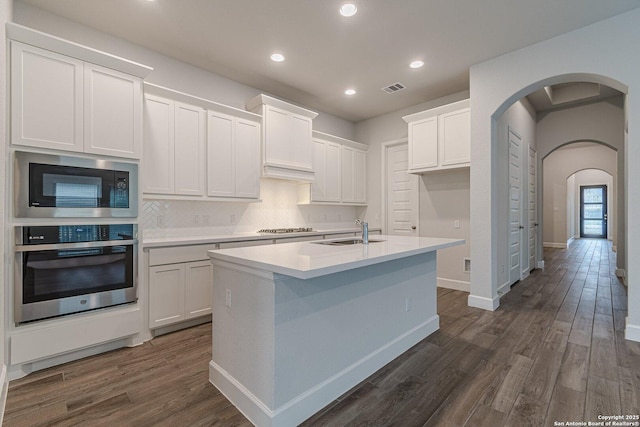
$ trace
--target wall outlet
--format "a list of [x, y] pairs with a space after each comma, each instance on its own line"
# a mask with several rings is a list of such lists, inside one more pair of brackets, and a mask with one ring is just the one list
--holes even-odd
[[166, 225], [165, 217], [161, 215], [157, 217], [157, 225], [160, 227], [165, 227]]
[[225, 304], [227, 307], [231, 307], [232, 304], [231, 299], [231, 291], [230, 289], [226, 289], [226, 297]]
[[468, 273], [470, 273], [471, 269], [471, 262], [470, 258], [463, 258], [463, 272]]
[[202, 218], [202, 224], [205, 225], [209, 225], [210, 221], [209, 215], [203, 215]]
[[460, 227], [460, 222], [459, 220], [455, 220], [454, 223], [454, 227], [455, 229], [459, 229]]
[[199, 215], [193, 215], [193, 224], [197, 224], [196, 225], [200, 223], [200, 219]]

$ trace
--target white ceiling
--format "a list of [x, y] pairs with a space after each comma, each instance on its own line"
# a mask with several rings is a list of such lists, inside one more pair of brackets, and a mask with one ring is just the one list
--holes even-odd
[[[467, 73], [471, 65], [639, 7], [639, 0], [355, 0], [359, 10], [353, 18], [344, 18], [337, 13], [344, 0], [157, 0], [153, 2], [145, 0], [15, 0], [32, 5], [259, 89], [270, 94], [355, 122], [470, 88]], [[397, 82], [404, 84], [407, 88], [392, 95], [380, 89]], [[287, 59], [282, 63], [273, 63], [268, 56], [275, 51], [283, 52]], [[414, 59], [422, 59], [427, 64], [419, 70], [410, 69], [407, 64]], [[350, 98], [342, 92], [350, 86], [359, 92]]]

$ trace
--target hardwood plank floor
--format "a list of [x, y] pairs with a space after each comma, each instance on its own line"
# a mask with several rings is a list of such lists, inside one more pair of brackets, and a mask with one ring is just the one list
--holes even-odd
[[[582, 239], [574, 242], [569, 250], [545, 249], [545, 270], [536, 270], [502, 297], [500, 308], [493, 313], [468, 307], [466, 292], [438, 289], [438, 307], [442, 328], [406, 352], [305, 422], [305, 426], [553, 426], [555, 421], [597, 421], [598, 414], [639, 414], [640, 408], [640, 344], [623, 340], [626, 311], [626, 290], [615, 275], [615, 256], [609, 241]], [[208, 380], [208, 365], [211, 355], [211, 328], [208, 324], [156, 338], [139, 347], [122, 349], [41, 371], [10, 383], [4, 426], [247, 426], [251, 425]]]

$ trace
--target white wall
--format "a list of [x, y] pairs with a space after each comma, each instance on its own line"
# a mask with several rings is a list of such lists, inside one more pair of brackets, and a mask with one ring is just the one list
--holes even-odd
[[[9, 253], [10, 231], [7, 227], [6, 217], [8, 213], [5, 208], [8, 204], [8, 184], [4, 173], [0, 173], [0, 220], [2, 224], [0, 231], [0, 341], [2, 345], [2, 351], [0, 351], [0, 424], [2, 424], [6, 394], [6, 366], [8, 343], [5, 336], [5, 314], [4, 309], [8, 292], [7, 288], [10, 281], [6, 276], [7, 272], [5, 267], [8, 261], [5, 254]], [[6, 34], [4, 30], [6, 22], [11, 21], [12, 11], [12, 0], [0, 0], [0, 23], [2, 29], [0, 37], [0, 135], [5, 142], [0, 150], [0, 164], [6, 167], [7, 147], [6, 139], [8, 135], [7, 122], [7, 89], [6, 84], [7, 78], [6, 73], [7, 67]]]
[[[457, 170], [421, 176], [419, 183], [420, 235], [457, 238], [464, 238], [467, 244], [438, 252], [438, 273], [439, 285], [468, 290], [469, 274], [463, 272], [463, 258], [468, 257], [470, 252], [469, 235], [469, 170]], [[465, 91], [356, 123], [356, 140], [369, 145], [367, 172], [367, 192], [368, 206], [362, 213], [371, 226], [382, 226], [383, 210], [382, 201], [383, 197], [382, 192], [385, 187], [383, 182], [382, 143], [408, 138], [408, 125], [402, 118], [403, 116], [437, 107], [468, 98], [469, 93]], [[454, 220], [460, 220], [460, 229], [454, 229]]]
[[[614, 225], [616, 216], [615, 201], [616, 182], [618, 174], [617, 169], [617, 151], [598, 143], [591, 146], [574, 148], [570, 145], [565, 148], [554, 151], [545, 158], [542, 163], [543, 187], [543, 215], [542, 219], [543, 239], [545, 246], [554, 247], [566, 247], [567, 241], [575, 235], [574, 230], [580, 225], [575, 222], [576, 214], [575, 205], [581, 201], [574, 195], [576, 186], [585, 185], [577, 176], [573, 185], [567, 183], [567, 179], [578, 172], [585, 170], [598, 169], [605, 171], [612, 180], [609, 195], [611, 199], [609, 218], [611, 217], [610, 226]], [[617, 243], [617, 232], [609, 233], [615, 246]], [[571, 197], [573, 202], [567, 201]], [[608, 181], [601, 183], [606, 185]], [[571, 210], [568, 205], [574, 207]], [[585, 177], [584, 173], [580, 177]]]
[[[634, 98], [631, 94], [640, 92], [640, 56], [632, 54], [640, 43], [640, 33], [637, 29], [640, 21], [640, 9], [632, 11], [473, 66], [470, 71], [472, 155], [471, 182], [471, 252], [474, 265], [471, 280], [470, 305], [493, 310], [499, 305], [497, 268], [498, 262], [497, 239], [498, 235], [497, 212], [504, 207], [498, 205], [498, 185], [496, 120], [512, 103], [533, 91], [550, 84], [577, 81], [589, 81], [608, 85], [629, 94], [626, 100], [628, 127], [625, 144], [626, 162], [632, 164], [640, 162], [640, 98]], [[640, 266], [628, 262], [627, 269], [629, 312], [625, 333], [627, 338], [640, 341]], [[626, 172], [626, 218], [640, 217], [640, 168], [628, 168]], [[640, 225], [636, 222], [626, 222], [626, 255], [629, 260], [640, 259]]]
[[[535, 113], [527, 100], [523, 98], [511, 106], [497, 121], [497, 167], [501, 176], [508, 177], [509, 155], [509, 128], [515, 131], [522, 139], [522, 158], [524, 159], [523, 172], [527, 179], [522, 181], [524, 190], [524, 198], [521, 204], [525, 211], [525, 218], [528, 218], [528, 189], [526, 185], [528, 181], [528, 170], [526, 166], [526, 161], [530, 146], [536, 149], [536, 132]], [[498, 203], [503, 208], [497, 211], [498, 235], [497, 255], [498, 263], [498, 284], [501, 289], [509, 284], [509, 235], [510, 231], [509, 216], [509, 203], [510, 187], [509, 178], [498, 181], [497, 193]], [[520, 249], [528, 253], [528, 245], [523, 242]], [[475, 266], [476, 261], [471, 259]], [[472, 158], [472, 166], [475, 164]]]

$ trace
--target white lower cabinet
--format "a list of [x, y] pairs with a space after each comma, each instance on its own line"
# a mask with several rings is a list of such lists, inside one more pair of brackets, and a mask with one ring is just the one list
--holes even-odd
[[168, 325], [202, 316], [211, 314], [212, 298], [212, 267], [210, 261], [192, 262], [149, 267], [150, 327], [152, 329]]

